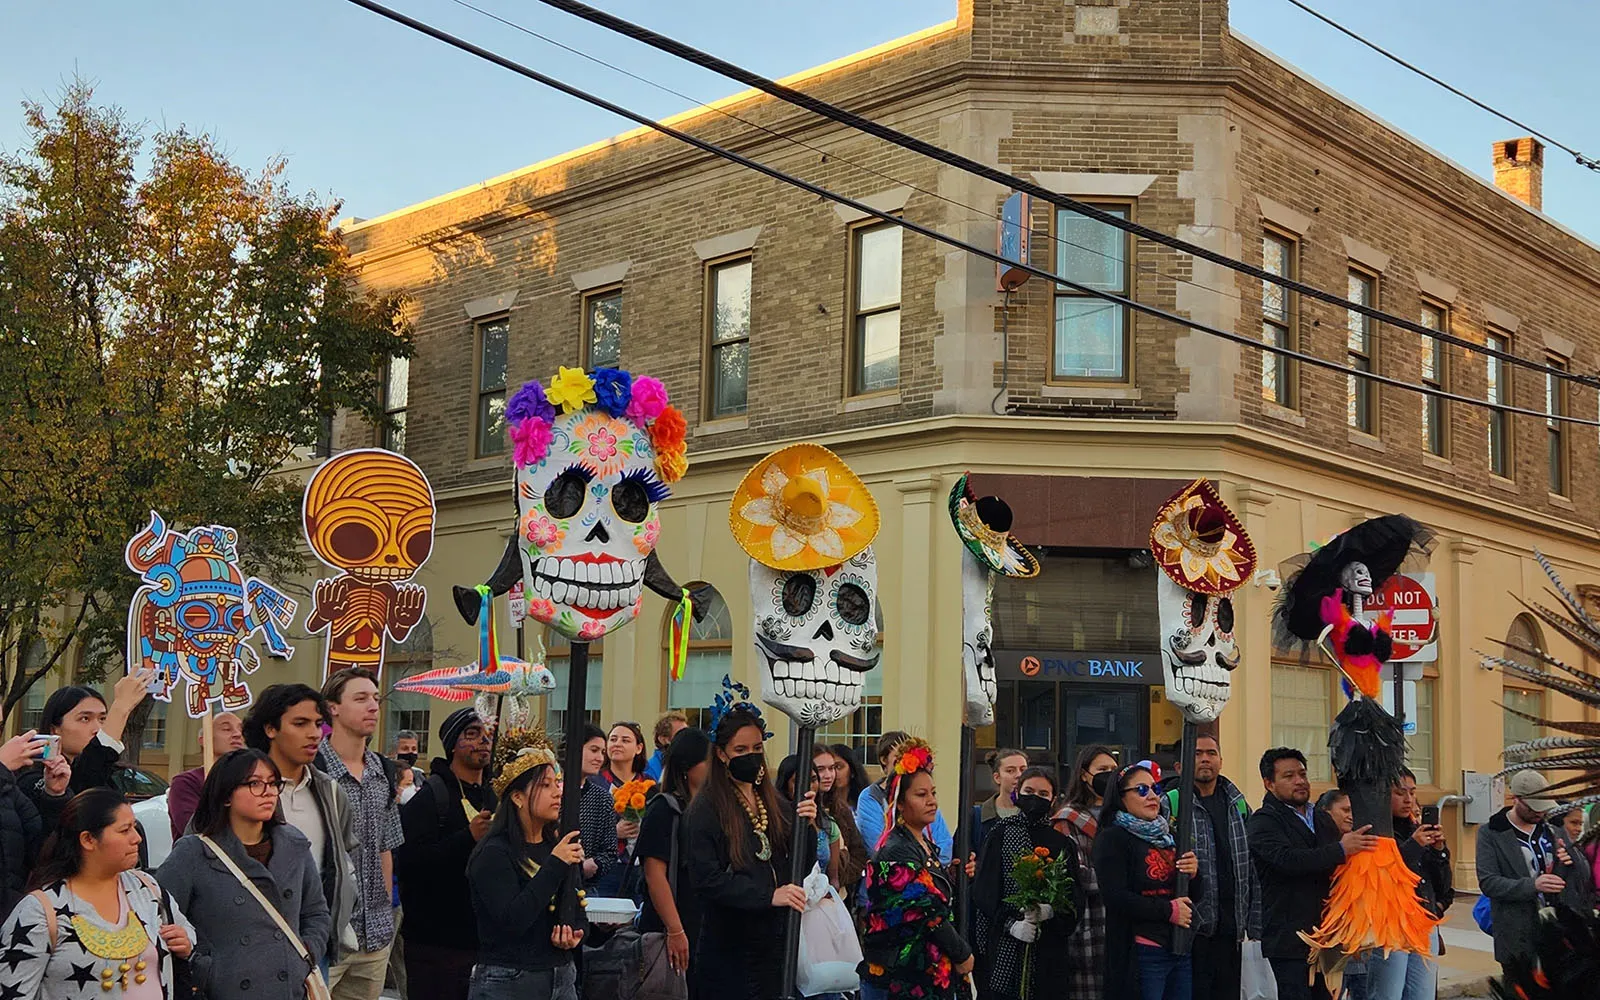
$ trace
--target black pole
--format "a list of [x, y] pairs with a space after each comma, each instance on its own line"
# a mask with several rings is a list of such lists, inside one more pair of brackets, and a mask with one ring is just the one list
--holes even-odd
[[[580, 799], [584, 783], [582, 776], [582, 751], [585, 720], [589, 645], [587, 641], [571, 640], [570, 645], [566, 727], [563, 757], [563, 770], [568, 779], [564, 784], [560, 828], [564, 831], [578, 830], [580, 821]], [[577, 893], [582, 886], [582, 866], [572, 866], [568, 876], [568, 892], [563, 892], [557, 906], [560, 923], [578, 929], [586, 928], [586, 920]]]
[[[815, 862], [816, 832], [808, 823], [803, 823], [796, 814], [792, 819], [790, 850], [790, 867], [791, 883], [801, 885]], [[790, 909], [786, 911], [783, 972], [780, 996], [786, 1000], [801, 1000], [796, 988], [801, 917], [801, 912]], [[804, 779], [811, 774], [811, 748], [815, 741], [815, 727], [801, 724], [797, 734], [795, 752], [798, 765], [795, 774], [794, 798], [796, 810], [810, 786], [810, 781]]]
[[969, 801], [972, 793], [972, 761], [975, 745], [975, 728], [962, 724], [959, 753], [958, 820], [952, 859], [956, 865], [956, 927], [963, 939], [970, 941], [969, 924], [971, 912], [970, 897], [970, 882], [966, 869], [966, 860], [971, 852], [972, 834], [972, 815]]
[[1393, 683], [1394, 715], [1403, 735], [1405, 729], [1406, 710], [1404, 695], [1403, 664], [1390, 662], [1390, 667], [1394, 674], [1392, 683]]
[[[1194, 794], [1194, 761], [1199, 725], [1184, 719], [1179, 757], [1180, 765], [1179, 797], [1176, 817], [1176, 853], [1179, 858], [1193, 850], [1195, 825]], [[1190, 927], [1173, 927], [1172, 948], [1174, 954], [1185, 955], [1190, 953], [1194, 936], [1193, 920]], [[1176, 877], [1176, 896], [1188, 896], [1190, 877], [1180, 871]]]

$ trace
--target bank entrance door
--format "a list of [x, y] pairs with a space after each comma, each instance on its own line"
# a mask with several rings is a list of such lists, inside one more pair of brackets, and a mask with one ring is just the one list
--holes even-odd
[[1141, 685], [1084, 683], [1049, 680], [1001, 680], [999, 686], [996, 738], [999, 746], [1014, 746], [1027, 752], [1032, 764], [1055, 767], [1060, 780], [1066, 782], [1080, 747], [1098, 743], [1109, 745], [1116, 751], [1120, 761], [1133, 761], [1146, 754], [1149, 741], [1148, 687]]

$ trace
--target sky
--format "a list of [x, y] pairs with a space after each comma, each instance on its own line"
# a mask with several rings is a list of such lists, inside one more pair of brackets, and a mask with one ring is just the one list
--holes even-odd
[[[632, 125], [338, 0], [273, 0], [269, 3], [174, 0], [140, 4], [119, 0], [0, 0], [0, 151], [24, 147], [21, 101], [50, 101], [75, 74], [95, 83], [97, 96], [153, 130], [180, 125], [215, 136], [238, 164], [255, 167], [284, 156], [291, 186], [343, 199], [345, 215], [374, 217], [624, 131]], [[1573, 0], [1312, 0], [1313, 6], [1479, 99], [1568, 145], [1600, 159], [1600, 117], [1589, 71], [1600, 26], [1600, 5]], [[605, 9], [773, 77], [794, 73], [955, 16], [953, 0], [589, 0]], [[1488, 178], [1492, 142], [1524, 133], [1356, 44], [1282, 0], [1231, 0], [1230, 19], [1236, 29], [1327, 86], [1465, 167]], [[692, 104], [500, 25], [449, 0], [391, 0], [405, 12], [656, 118], [687, 109]], [[737, 85], [529, 0], [474, 0], [478, 5], [694, 98], [707, 102], [741, 89]], [[1568, 227], [1600, 244], [1600, 176], [1553, 147], [1546, 152], [1544, 211]]]

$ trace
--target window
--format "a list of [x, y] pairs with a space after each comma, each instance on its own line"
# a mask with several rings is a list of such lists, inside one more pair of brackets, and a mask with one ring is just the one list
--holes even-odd
[[587, 368], [620, 366], [622, 333], [621, 319], [622, 301], [622, 289], [615, 288], [587, 294], [583, 299], [584, 315], [584, 335], [583, 348]]
[[1416, 704], [1407, 706], [1408, 721], [1415, 722], [1416, 731], [1409, 739], [1407, 762], [1415, 774], [1418, 785], [1434, 784], [1435, 736], [1434, 708], [1435, 700], [1436, 678], [1426, 676], [1416, 682]]
[[[1129, 318], [1127, 308], [1057, 284], [1055, 291], [1054, 336], [1052, 354], [1052, 379], [1127, 381], [1129, 373]], [[1056, 273], [1094, 289], [1130, 296], [1132, 235], [1068, 209], [1056, 212]], [[1100, 206], [1102, 210], [1125, 220], [1130, 215], [1129, 206]]]
[[478, 363], [475, 455], [479, 457], [498, 455], [506, 450], [505, 410], [507, 399], [509, 317], [501, 317], [478, 324]]
[[[547, 630], [544, 641], [547, 649], [546, 662], [554, 677], [556, 688], [546, 698], [546, 731], [560, 735], [566, 731], [566, 712], [570, 673], [570, 645], [568, 639], [553, 630]], [[599, 726], [602, 692], [602, 662], [603, 640], [591, 643], [586, 674], [585, 695], [585, 719]]]
[[[1508, 674], [1504, 678], [1502, 706], [1513, 711], [1503, 712], [1503, 746], [1539, 739], [1543, 735], [1541, 726], [1512, 712], [1517, 712], [1536, 717], [1544, 717], [1544, 690], [1519, 684], [1518, 679]], [[1522, 650], [1530, 649], [1543, 650], [1542, 633], [1531, 616], [1525, 614], [1516, 616], [1508, 630], [1503, 654], [1505, 658], [1530, 667], [1540, 668], [1538, 660]]]
[[[1358, 371], [1375, 372], [1376, 348], [1374, 322], [1369, 316], [1355, 310], [1347, 310], [1347, 367]], [[1349, 426], [1368, 435], [1377, 433], [1377, 396], [1375, 382], [1357, 375], [1348, 375], [1347, 380], [1347, 415]], [[1348, 275], [1347, 298], [1356, 304], [1371, 307], [1376, 305], [1378, 278], [1363, 271], [1351, 270]]]
[[[1490, 470], [1494, 475], [1511, 478], [1510, 453], [1510, 415], [1502, 410], [1491, 409], [1488, 414], [1488, 446]], [[1486, 356], [1486, 399], [1490, 404], [1509, 405], [1511, 395], [1506, 362], [1491, 354]], [[1486, 337], [1486, 347], [1505, 354], [1509, 349], [1509, 340], [1503, 335], [1491, 332]]]
[[[1565, 496], [1568, 492], [1566, 453], [1564, 432], [1565, 424], [1558, 420], [1547, 418], [1546, 427], [1548, 454], [1549, 493]], [[1566, 415], [1566, 381], [1557, 374], [1567, 370], [1566, 361], [1551, 356], [1547, 361], [1547, 370], [1545, 374], [1545, 412], [1552, 417]]]
[[44, 681], [41, 679], [30, 687], [24, 698], [20, 714], [18, 732], [24, 732], [28, 730], [42, 731], [44, 706], [47, 698]]
[[[721, 680], [731, 672], [733, 630], [730, 611], [720, 595], [714, 591], [703, 621], [691, 620], [689, 631], [689, 650], [681, 680], [668, 680], [667, 708], [684, 712], [691, 727], [709, 730], [710, 710], [715, 698], [722, 691]], [[671, 608], [669, 608], [664, 630], [669, 646], [671, 638]], [[692, 590], [705, 584], [688, 584]]]
[[406, 436], [406, 422], [408, 402], [409, 358], [392, 357], [386, 367], [383, 382], [383, 410], [390, 424], [383, 429], [382, 446], [386, 449], [401, 453], [405, 452]]
[[[1423, 398], [1422, 426], [1424, 445], [1429, 453], [1439, 457], [1446, 457], [1448, 453], [1448, 404], [1439, 397], [1426, 394]], [[1422, 383], [1431, 388], [1443, 391], [1447, 388], [1446, 352], [1443, 344], [1435, 337], [1424, 337], [1421, 344], [1421, 371]], [[1447, 333], [1449, 329], [1449, 313], [1447, 307], [1424, 301], [1420, 314], [1420, 324], [1429, 329]]]
[[709, 359], [707, 411], [711, 419], [735, 416], [746, 412], [747, 398], [752, 279], [752, 260], [748, 257], [709, 265], [707, 285], [707, 323], [710, 346]]
[[[1263, 281], [1262, 292], [1263, 343], [1289, 349], [1298, 349], [1295, 314], [1297, 302], [1292, 292], [1275, 283]], [[1267, 401], [1293, 408], [1297, 402], [1295, 387], [1297, 369], [1292, 360], [1280, 354], [1264, 351], [1262, 355], [1262, 395]], [[1297, 244], [1292, 238], [1270, 231], [1263, 236], [1263, 269], [1271, 274], [1290, 279], [1297, 279]]]
[[1332, 779], [1327, 740], [1328, 729], [1332, 720], [1330, 672], [1326, 669], [1273, 662], [1271, 679], [1272, 701], [1272, 745], [1297, 748], [1306, 755], [1308, 776], [1312, 782], [1326, 782]]
[[844, 743], [850, 746], [860, 761], [867, 764], [876, 764], [876, 744], [883, 731], [883, 669], [868, 671], [865, 677], [861, 705], [852, 713], [817, 731], [816, 742], [825, 744]]
[[153, 702], [150, 712], [146, 719], [142, 737], [142, 749], [151, 750], [164, 750], [166, 746], [168, 707], [166, 702]]
[[902, 251], [902, 230], [893, 222], [858, 228], [852, 231], [852, 255], [853, 259], [851, 365], [850, 394], [855, 395], [896, 389], [899, 379], [900, 353], [900, 318]]
[[431, 622], [425, 616], [411, 630], [404, 641], [389, 647], [384, 665], [385, 683], [391, 691], [383, 697], [384, 717], [384, 747], [393, 740], [395, 733], [408, 729], [418, 735], [420, 753], [426, 759], [431, 732], [430, 710], [433, 700], [426, 695], [392, 690], [393, 683], [407, 677], [434, 669], [434, 643]]

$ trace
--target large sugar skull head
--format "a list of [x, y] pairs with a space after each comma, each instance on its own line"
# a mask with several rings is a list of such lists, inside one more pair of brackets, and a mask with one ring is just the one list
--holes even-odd
[[822, 727], [860, 708], [868, 673], [878, 667], [881, 653], [877, 645], [879, 617], [876, 558], [870, 545], [842, 565], [816, 570], [779, 571], [752, 560], [750, 570], [751, 603], [755, 617], [754, 643], [759, 658], [762, 700], [804, 726]]
[[1157, 516], [1151, 535], [1151, 551], [1161, 571], [1156, 586], [1162, 638], [1161, 652], [1167, 697], [1191, 723], [1204, 723], [1216, 720], [1231, 695], [1231, 675], [1239, 662], [1232, 595], [1253, 574], [1257, 554], [1243, 528], [1207, 480], [1197, 480], [1168, 501]]
[[964, 688], [965, 692], [965, 724], [975, 727], [993, 724], [997, 685], [992, 653], [992, 606], [993, 576], [1031, 578], [1039, 573], [1039, 564], [1031, 552], [1009, 533], [1014, 519], [1009, 505], [997, 496], [976, 497], [969, 486], [969, 477], [963, 474], [949, 495], [949, 511], [954, 528], [966, 549], [962, 562]]
[[535, 381], [524, 385], [508, 404], [507, 414], [514, 450], [518, 535], [529, 616], [574, 639], [595, 640], [633, 620], [639, 613], [647, 563], [661, 531], [658, 505], [669, 495], [667, 484], [681, 477], [686, 466], [683, 415], [668, 405], [665, 389], [657, 380], [603, 367], [591, 373], [563, 367], [547, 389]]
[[436, 509], [431, 488], [423, 472], [405, 456], [380, 449], [362, 449], [339, 454], [320, 467], [308, 482], [303, 505], [303, 523], [308, 544], [323, 562], [367, 583], [404, 581], [412, 578], [431, 553]]

